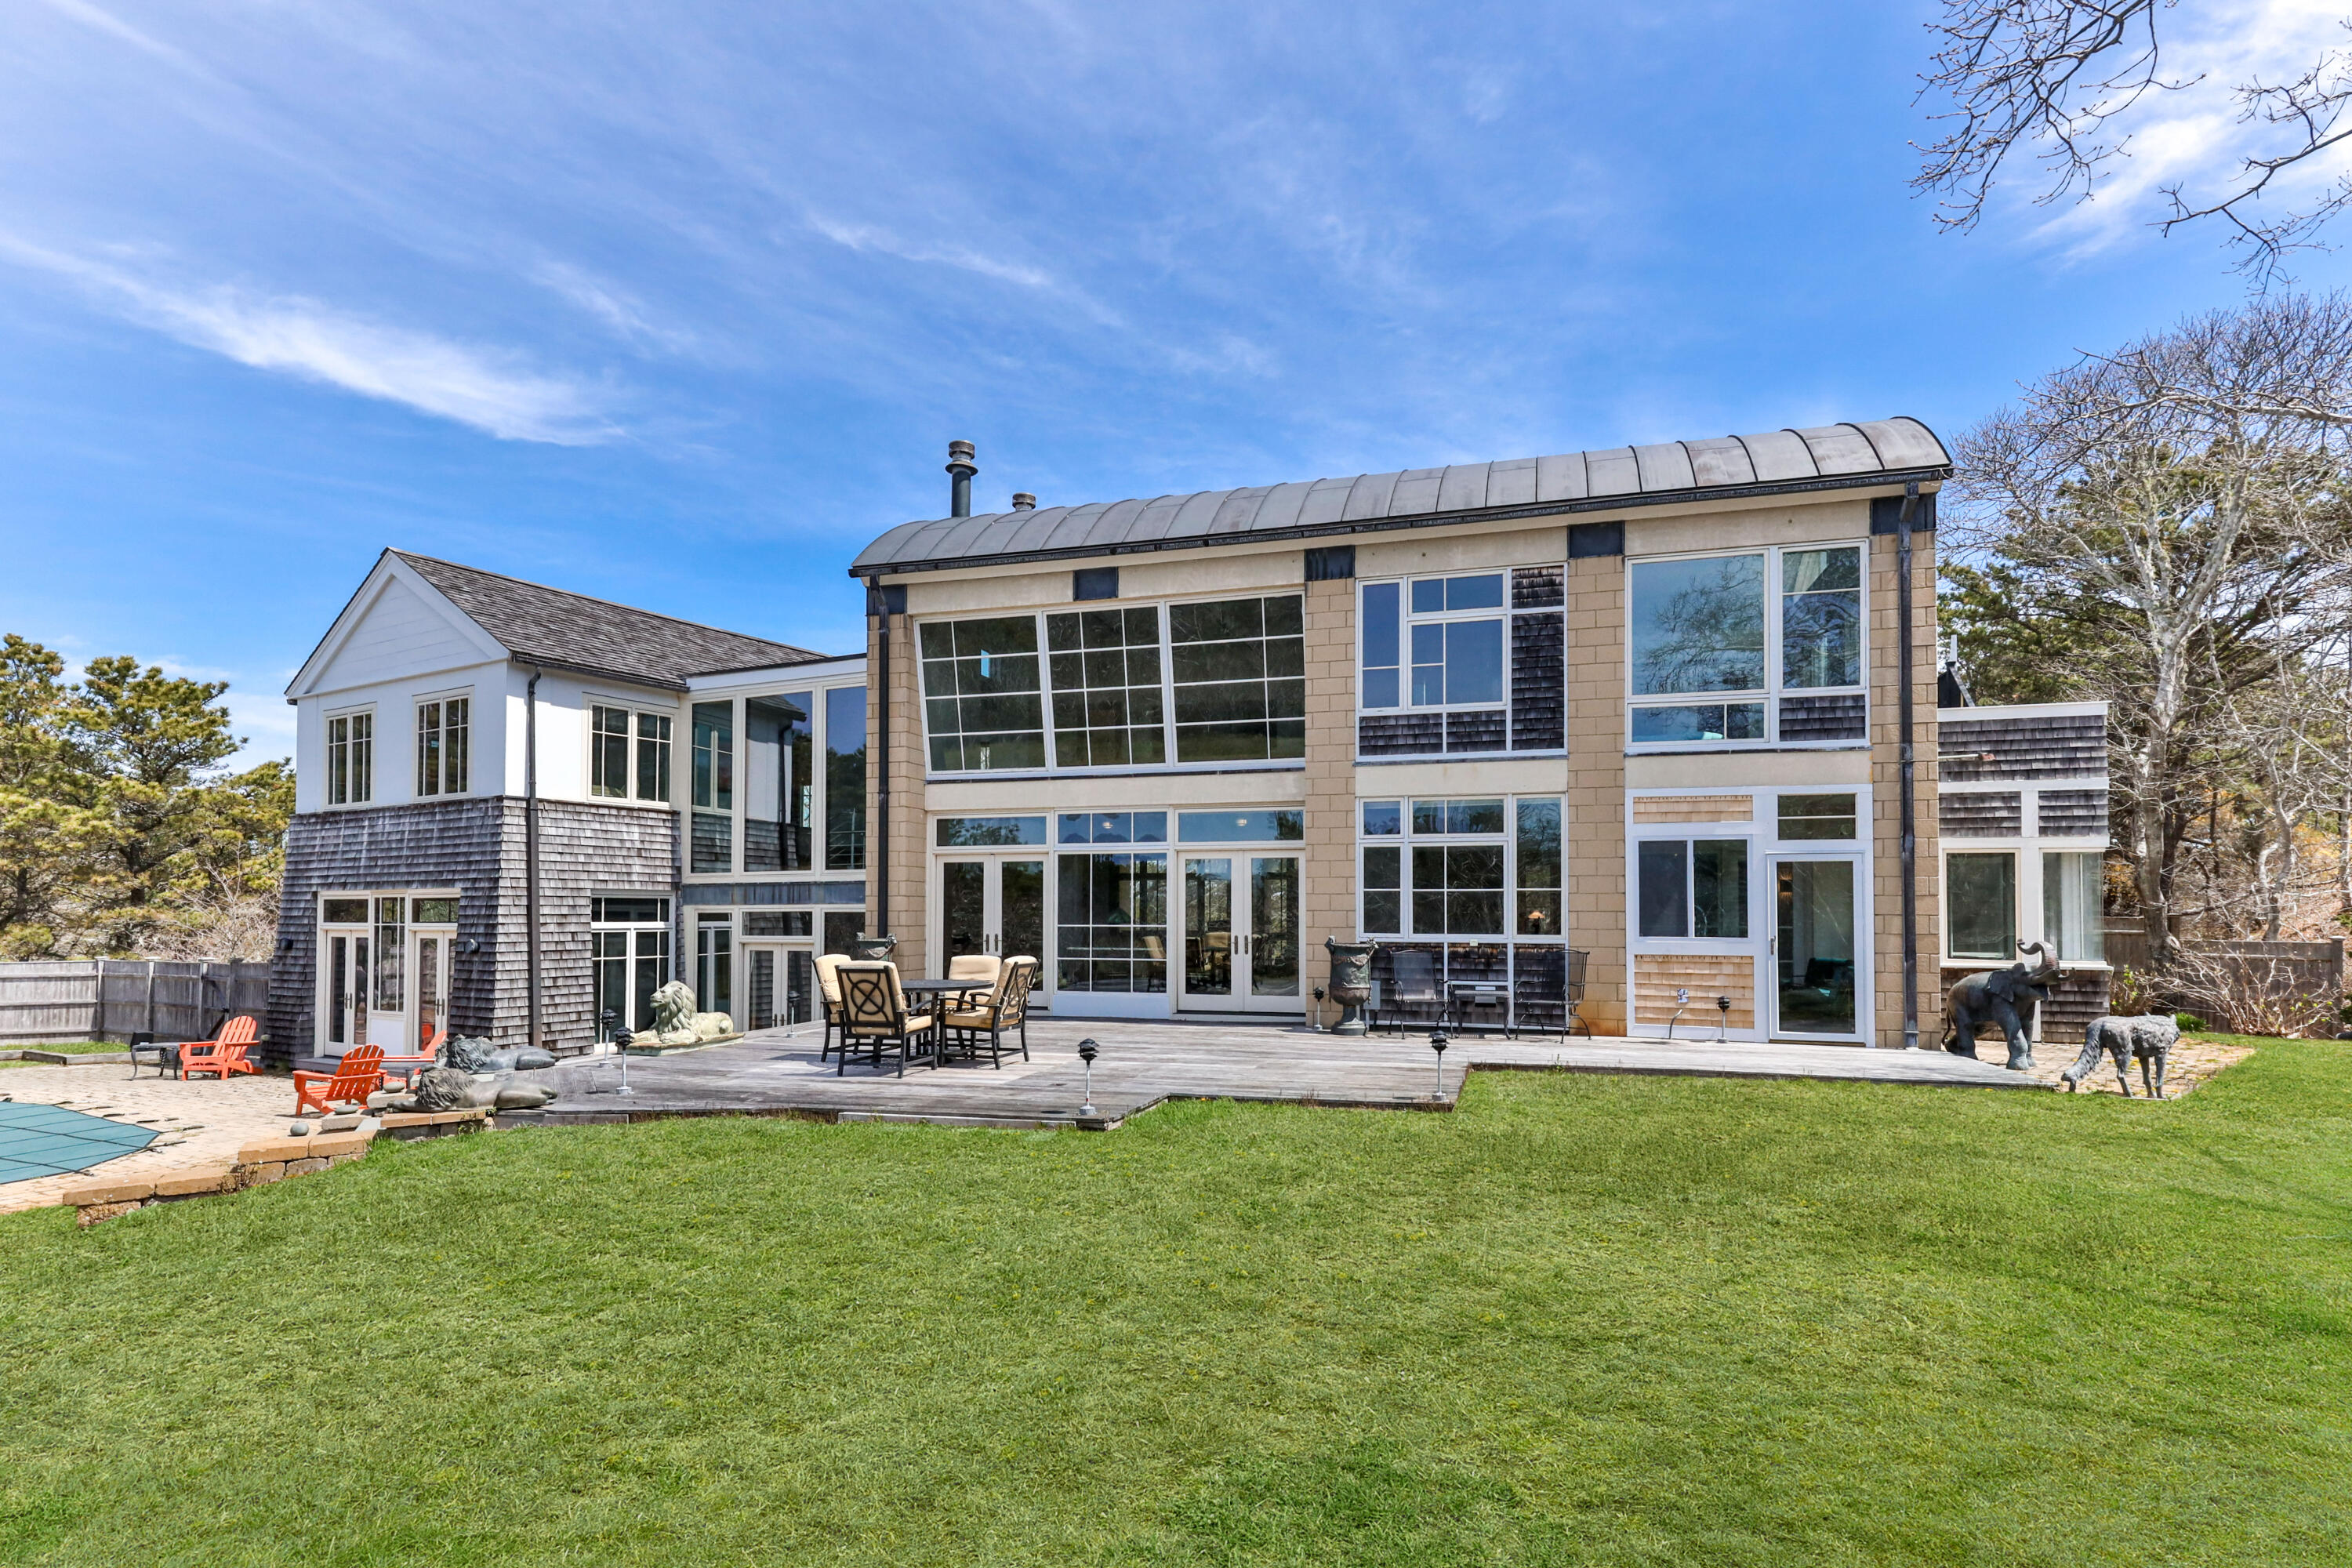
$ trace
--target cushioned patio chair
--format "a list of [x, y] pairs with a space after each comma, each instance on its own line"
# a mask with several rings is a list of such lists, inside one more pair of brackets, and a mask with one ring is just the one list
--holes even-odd
[[842, 1038], [835, 1076], [842, 1076], [853, 1053], [879, 1068], [886, 1052], [896, 1054], [898, 1076], [903, 1077], [909, 1056], [929, 1055], [935, 1067], [938, 1061], [934, 1016], [909, 1014], [894, 963], [841, 963], [836, 973], [842, 992]]
[[1037, 959], [1024, 954], [1004, 959], [996, 986], [979, 1006], [946, 1009], [942, 1017], [943, 1047], [962, 1052], [975, 1061], [984, 1040], [993, 1067], [1001, 1068], [1005, 1033], [1017, 1029], [1022, 1059], [1029, 1060], [1025, 1035], [1025, 1010], [1040, 968]]
[[817, 956], [814, 962], [824, 1016], [824, 1034], [820, 1055], [820, 1063], [831, 1055], [842, 1021], [842, 993], [837, 971], [849, 959], [839, 953], [824, 953]]
[[347, 1104], [364, 1110], [369, 1097], [384, 1087], [384, 1076], [380, 1065], [384, 1057], [381, 1047], [362, 1044], [346, 1053], [332, 1074], [298, 1068], [293, 1075], [297, 1101], [295, 1115], [311, 1109], [322, 1116], [332, 1114], [335, 1104]]
[[177, 1043], [175, 1047], [184, 1080], [208, 1072], [222, 1081], [236, 1072], [258, 1075], [259, 1068], [247, 1058], [257, 1037], [257, 1023], [252, 1016], [239, 1016], [225, 1019], [213, 1040]]
[[1006, 961], [997, 956], [984, 953], [965, 953], [950, 958], [945, 977], [951, 980], [967, 979], [983, 981], [992, 987], [997, 983]]

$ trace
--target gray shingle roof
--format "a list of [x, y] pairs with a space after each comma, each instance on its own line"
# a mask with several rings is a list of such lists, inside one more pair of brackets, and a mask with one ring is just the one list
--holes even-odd
[[405, 552], [392, 551], [520, 660], [682, 690], [689, 675], [807, 662], [829, 657], [806, 649], [693, 623]]
[[1951, 461], [1934, 432], [1916, 419], [1900, 418], [1284, 484], [901, 524], [869, 543], [850, 567], [852, 574], [870, 576], [951, 566], [1194, 547], [1250, 538], [1298, 538], [1453, 523], [1528, 511], [1616, 510], [1627, 506], [1886, 483], [1891, 479], [1946, 477]]

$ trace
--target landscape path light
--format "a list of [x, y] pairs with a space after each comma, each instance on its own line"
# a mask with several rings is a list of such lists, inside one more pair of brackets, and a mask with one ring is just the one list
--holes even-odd
[[1726, 1043], [1727, 1039], [1727, 1021], [1728, 1014], [1732, 1007], [1732, 1002], [1727, 994], [1719, 994], [1717, 1003], [1719, 1017], [1717, 1043]]
[[1080, 1115], [1092, 1116], [1098, 1114], [1091, 1098], [1091, 1067], [1098, 1053], [1097, 1044], [1092, 1037], [1081, 1040], [1077, 1048], [1086, 1072], [1084, 1100], [1080, 1109]]
[[1449, 1043], [1447, 1035], [1441, 1029], [1431, 1033], [1430, 1041], [1436, 1061], [1436, 1084], [1433, 1099], [1442, 1100], [1444, 1097], [1443, 1056]]
[[620, 1081], [614, 1093], [621, 1096], [634, 1096], [634, 1090], [628, 1084], [626, 1075], [626, 1059], [631, 1033], [619, 1020], [618, 1016], [614, 1010], [606, 1009], [600, 1014], [600, 1022], [619, 1059]]

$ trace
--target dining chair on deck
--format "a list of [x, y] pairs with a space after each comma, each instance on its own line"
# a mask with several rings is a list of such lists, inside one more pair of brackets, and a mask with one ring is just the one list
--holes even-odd
[[1019, 1047], [1024, 1060], [1029, 1059], [1025, 1036], [1026, 1007], [1040, 968], [1037, 959], [1025, 954], [1004, 959], [998, 983], [986, 1000], [978, 1006], [943, 1011], [941, 1024], [945, 1048], [960, 1050], [976, 1061], [984, 1036], [993, 1066], [1001, 1069], [1004, 1034], [1011, 1029], [1019, 1031]]
[[842, 963], [836, 973], [842, 994], [842, 1040], [835, 1076], [843, 1076], [853, 1051], [879, 1068], [886, 1051], [896, 1051], [898, 1076], [903, 1077], [908, 1055], [929, 1054], [935, 1067], [938, 1059], [932, 1014], [909, 1015], [894, 963]]
[[997, 956], [984, 953], [965, 953], [950, 958], [945, 977], [951, 980], [973, 980], [983, 981], [992, 987], [997, 984], [1006, 961]]
[[826, 953], [816, 956], [814, 963], [824, 1014], [824, 1035], [819, 1062], [826, 1058], [835, 1047], [835, 1039], [842, 1027], [843, 1002], [838, 973], [842, 965], [850, 961], [844, 954]]

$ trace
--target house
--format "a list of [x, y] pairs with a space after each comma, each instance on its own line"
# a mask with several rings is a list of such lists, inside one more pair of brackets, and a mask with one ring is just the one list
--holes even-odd
[[[1923, 1040], [1939, 1036], [1943, 970], [2004, 961], [2045, 926], [2095, 943], [2105, 780], [2097, 705], [1975, 711], [1950, 723], [1954, 793], [1937, 784], [1934, 502], [1951, 461], [1925, 425], [1898, 419], [1131, 500], [970, 515], [971, 448], [950, 448], [952, 515], [890, 529], [850, 569], [868, 586], [877, 728], [875, 919], [918, 969], [966, 951], [1038, 955], [1047, 1006], [1071, 1016], [1313, 1015], [1325, 940], [1379, 942], [1374, 974], [1389, 1009], [1437, 1016], [1455, 994], [1504, 985], [1522, 1019], [1554, 1020], [1580, 970], [1583, 1017], [1599, 1032], [1904, 1044], [1907, 966]], [[1913, 803], [1904, 816], [1899, 559], [1908, 521]], [[1916, 946], [1904, 942], [1905, 834], [1912, 835]], [[2105, 992], [2093, 964], [2070, 1011]]]
[[415, 1048], [442, 1030], [585, 1046], [607, 1012], [634, 1028], [649, 1025], [651, 992], [677, 974], [711, 1005], [755, 1026], [810, 1016], [814, 942], [862, 930], [864, 901], [864, 661], [705, 626], [408, 552], [386, 550], [288, 688], [297, 721], [297, 812], [290, 827], [268, 1022], [274, 1058], [333, 1056], [362, 1041]]
[[[870, 626], [864, 655], [835, 657], [388, 550], [295, 679], [300, 796], [290, 836], [269, 1032], [278, 1059], [456, 1031], [584, 1048], [613, 1019], [644, 1027], [653, 990], [675, 975], [749, 1028], [812, 1017], [814, 957], [869, 931], [892, 935], [909, 973], [971, 952], [1039, 958], [1042, 1006], [1074, 1017], [1326, 1016], [1324, 941], [1373, 941], [1383, 1010], [1434, 1020], [1456, 993], [1495, 996], [1524, 1023], [1559, 1023], [1572, 986], [1596, 1032], [1904, 1044], [1909, 973], [1921, 1042], [1937, 1042], [1944, 986], [2046, 936], [2078, 972], [2049, 1012], [2055, 1036], [2105, 1008], [2099, 868], [2107, 839], [2102, 706], [1978, 707], [1936, 668], [1935, 500], [1950, 459], [1923, 424], [1891, 420], [1168, 497], [971, 515], [970, 446], [950, 447], [950, 516], [891, 528], [856, 557]], [[1912, 789], [1905, 813], [1900, 560], [1909, 534]]]

